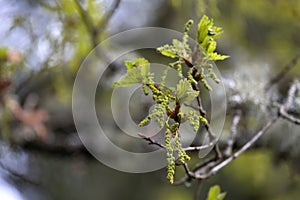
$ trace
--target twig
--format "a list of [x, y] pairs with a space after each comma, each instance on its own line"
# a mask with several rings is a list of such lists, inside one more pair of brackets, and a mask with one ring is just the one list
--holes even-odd
[[261, 130], [257, 132], [251, 140], [250, 140], [244, 145], [239, 150], [229, 157], [220, 163], [215, 166], [207, 173], [202, 174], [197, 172], [194, 174], [196, 175], [195, 178], [198, 179], [206, 179], [214, 175], [221, 169], [227, 165], [244, 152], [248, 149], [262, 136], [268, 131], [271, 126], [275, 123], [279, 116], [275, 116], [277, 117], [273, 117]]
[[13, 170], [6, 166], [1, 162], [0, 163], [0, 167], [6, 171], [11, 175], [14, 177], [19, 179], [30, 184], [35, 185], [37, 185], [40, 184], [35, 181], [30, 179], [23, 174], [21, 174]]
[[155, 145], [165, 149], [166, 147], [166, 146], [149, 137], [146, 136], [140, 133], [138, 133], [139, 136], [149, 142], [148, 144], [151, 145]]
[[201, 99], [198, 95], [196, 99], [197, 99], [198, 108], [199, 112], [202, 117], [206, 118], [206, 112], [203, 108]]
[[[204, 171], [206, 171], [204, 170], [210, 166], [215, 165], [216, 162], [218, 162], [216, 158], [216, 156], [213, 157], [208, 159], [207, 159], [204, 161], [200, 163], [196, 164], [196, 166], [190, 171], [195, 172], [200, 169]], [[174, 182], [174, 185], [181, 185], [192, 180], [190, 180], [190, 175], [189, 177], [187, 173], [184, 177], [179, 180]], [[195, 175], [195, 173], [192, 174]], [[192, 177], [195, 178], [195, 176]]]
[[297, 54], [281, 71], [275, 76], [273, 77], [267, 85], [265, 89], [267, 91], [275, 84], [279, 82], [294, 66], [296, 66], [297, 63], [300, 57], [300, 54]]
[[292, 106], [293, 100], [295, 97], [296, 92], [298, 87], [300, 86], [300, 82], [298, 81], [294, 81], [294, 82], [289, 89], [288, 94], [287, 100], [286, 100], [285, 104], [284, 104], [280, 106], [279, 113], [280, 117], [281, 117], [295, 124], [300, 125], [300, 119], [295, 117], [287, 112], [290, 108]]
[[198, 180], [196, 187], [195, 194], [194, 195], [194, 199], [196, 200], [200, 200], [200, 197], [202, 189], [203, 184], [203, 180]]
[[198, 111], [200, 109], [199, 106], [195, 106], [191, 104], [185, 103], [184, 104], [185, 106], [190, 107]]
[[209, 148], [215, 144], [216, 142], [217, 141], [213, 141], [208, 144], [200, 146], [196, 146], [183, 148], [184, 151], [196, 151], [203, 150]]
[[218, 143], [216, 143], [214, 147], [214, 150], [216, 154], [217, 158], [218, 159], [222, 159], [223, 156], [220, 150]]
[[195, 176], [193, 172], [189, 170], [189, 168], [186, 162], [184, 162], [183, 165], [186, 175], [187, 173], [188, 179], [191, 179]]
[[296, 94], [297, 88], [299, 89], [300, 87], [300, 82], [298, 81], [294, 81], [294, 82], [289, 89], [288, 94], [287, 100], [284, 106], [287, 110], [288, 109], [292, 106], [293, 100], [294, 99]]
[[29, 141], [18, 143], [12, 143], [19, 146], [26, 150], [37, 153], [42, 154], [53, 156], [64, 157], [70, 158], [71, 157], [77, 157], [80, 155], [84, 156], [87, 158], [94, 158], [88, 151], [84, 145], [82, 144], [74, 145], [68, 144], [68, 140], [62, 139], [61, 140], [53, 142], [54, 143], [49, 143], [38, 141]]
[[297, 125], [300, 125], [300, 119], [297, 118], [289, 114], [285, 111], [283, 106], [281, 106], [280, 111], [279, 113], [281, 117]]
[[240, 121], [241, 117], [241, 110], [237, 110], [233, 118], [233, 120], [231, 128], [231, 136], [228, 141], [227, 144], [227, 148], [224, 152], [225, 156], [230, 156], [232, 153], [233, 145], [234, 145], [237, 133], [237, 127]]
[[100, 32], [104, 29], [116, 10], [119, 6], [121, 2], [121, 0], [118, 0], [114, 1], [112, 8], [110, 9], [99, 23], [95, 25], [92, 20], [90, 16], [83, 8], [78, 0], [74, 0], [76, 4], [80, 15], [90, 35], [91, 42], [94, 48], [95, 47], [96, 47], [99, 41], [98, 40], [98, 36]]
[[83, 8], [78, 0], [74, 0], [75, 3], [78, 9], [79, 15], [80, 13], [81, 18], [84, 23], [84, 24], [89, 32], [89, 33], [93, 33], [95, 29], [90, 16]]

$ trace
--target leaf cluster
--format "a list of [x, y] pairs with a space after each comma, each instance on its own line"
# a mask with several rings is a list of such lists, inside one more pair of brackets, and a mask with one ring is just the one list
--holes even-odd
[[[150, 65], [149, 61], [143, 58], [135, 58], [134, 61], [126, 61], [127, 72], [121, 80], [114, 83], [113, 87], [124, 87], [140, 83], [145, 95], [151, 94], [155, 104], [154, 108], [148, 116], [140, 122], [140, 126], [146, 125], [151, 119], [155, 119], [158, 123], [160, 127], [166, 126], [165, 139], [168, 165], [167, 170], [168, 174], [167, 177], [171, 184], [174, 182], [175, 167], [175, 162], [178, 158], [179, 163], [183, 164], [190, 159], [190, 158], [183, 149], [180, 140], [179, 127], [187, 120], [197, 133], [201, 123], [206, 126], [208, 122], [205, 115], [199, 112], [199, 114], [195, 111], [182, 112], [182, 108], [187, 103], [199, 98], [200, 93], [199, 84], [203, 84], [207, 90], [212, 90], [206, 79], [210, 78], [218, 83], [217, 75], [213, 71], [213, 65], [209, 62], [217, 60], [222, 60], [228, 57], [215, 52], [217, 46], [215, 39], [219, 37], [222, 33], [222, 28], [213, 25], [213, 20], [208, 18], [207, 16], [203, 16], [198, 25], [198, 34], [196, 46], [192, 50], [188, 41], [189, 37], [188, 33], [193, 23], [192, 19], [186, 23], [182, 39], [182, 41], [174, 39], [171, 45], [167, 44], [161, 47], [156, 50], [164, 56], [174, 59], [176, 61], [169, 63], [169, 68], [175, 68], [181, 78], [175, 86], [170, 88], [165, 88], [165, 81], [168, 70], [162, 74], [160, 83], [153, 80], [154, 74], [150, 72]], [[183, 67], [187, 69], [184, 74]]]

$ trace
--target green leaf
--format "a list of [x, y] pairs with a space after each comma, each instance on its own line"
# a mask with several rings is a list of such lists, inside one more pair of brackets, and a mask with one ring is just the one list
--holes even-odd
[[113, 86], [114, 87], [123, 87], [128, 86], [139, 83], [142, 83], [148, 80], [149, 73], [150, 69], [150, 65], [149, 61], [143, 58], [135, 58], [133, 62], [129, 61], [125, 61], [125, 64], [127, 68], [127, 73], [121, 80], [114, 83]]
[[123, 87], [133, 85], [138, 83], [142, 83], [142, 81], [143, 77], [142, 77], [140, 69], [136, 68], [134, 68], [132, 69], [127, 71], [127, 73], [121, 80], [116, 82], [113, 84], [113, 88], [118, 87]]
[[211, 37], [214, 39], [218, 38], [223, 32], [223, 29], [220, 27], [214, 26], [213, 19], [209, 19], [205, 14], [200, 21], [198, 25], [198, 43], [200, 44], [204, 41], [206, 37]]
[[223, 200], [225, 199], [226, 193], [221, 193], [221, 190], [219, 186], [217, 185], [213, 186], [212, 186], [209, 191], [208, 195], [207, 200]]
[[134, 62], [129, 61], [125, 61], [124, 63], [127, 68], [127, 70], [130, 70], [134, 68], [135, 67], [133, 63]]
[[214, 61], [219, 60], [223, 60], [229, 57], [229, 56], [224, 55], [220, 55], [214, 52], [216, 49], [217, 44], [215, 40], [217, 38], [223, 33], [223, 29], [220, 27], [214, 26], [213, 21], [213, 19], [209, 19], [205, 14], [200, 21], [198, 25], [198, 43], [200, 44], [204, 51], [205, 56], [210, 60]]
[[213, 24], [211, 20], [209, 20], [209, 19], [205, 14], [200, 21], [198, 25], [198, 43], [201, 44], [204, 40], [208, 34], [208, 30]]
[[209, 53], [210, 60], [215, 61], [219, 60], [223, 60], [230, 57], [230, 56], [225, 55], [221, 55], [217, 53], [211, 53], [210, 55]]
[[180, 103], [187, 102], [188, 102], [194, 99], [199, 95], [199, 91], [197, 91], [193, 90], [190, 83], [187, 79], [183, 79], [182, 81], [181, 79], [177, 85], [176, 92], [176, 97]]
[[217, 41], [210, 41], [208, 45], [207, 52], [209, 54], [214, 52], [216, 48], [217, 43], [215, 42]]
[[169, 45], [164, 45], [164, 46], [157, 48], [157, 52], [158, 51], [163, 55], [167, 57], [174, 58], [178, 57], [177, 54], [177, 53], [174, 47]]

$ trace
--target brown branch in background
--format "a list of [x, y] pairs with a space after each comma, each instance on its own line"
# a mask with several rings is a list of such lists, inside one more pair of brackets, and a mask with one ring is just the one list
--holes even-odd
[[23, 174], [17, 172], [7, 166], [1, 162], [0, 163], [0, 168], [1, 168], [6, 171], [12, 176], [15, 178], [16, 178], [30, 184], [38, 186], [39, 184], [39, 183], [35, 181], [30, 179], [30, 178]]
[[57, 140], [54, 142], [49, 143], [38, 141], [26, 141], [16, 144], [21, 147], [25, 150], [35, 153], [48, 155], [53, 156], [64, 157], [68, 158], [73, 157], [79, 157], [77, 156], [82, 155], [88, 158], [94, 158], [88, 151], [85, 146], [81, 143], [79, 143], [75, 145], [70, 143], [67, 138], [65, 139], [61, 139]]
[[268, 84], [267, 85], [265, 89], [267, 91], [269, 91], [272, 86], [280, 81], [292, 68], [296, 66], [298, 61], [300, 57], [300, 53], [294, 57], [278, 74], [272, 78]]
[[87, 31], [90, 33], [94, 33], [94, 26], [92, 22], [92, 20], [90, 16], [83, 8], [79, 1], [80, 0], [74, 0], [75, 3], [77, 7], [77, 9], [83, 22], [86, 27]]
[[[40, 109], [22, 108], [19, 103], [19, 102], [12, 98], [8, 96], [7, 96], [5, 100], [5, 103], [13, 115], [17, 120], [21, 122], [21, 123], [24, 127], [28, 127], [34, 130], [34, 131], [40, 140], [44, 141], [46, 140], [48, 136], [48, 132], [45, 123], [48, 119], [48, 114], [46, 110]], [[29, 98], [25, 100], [29, 101]], [[31, 102], [26, 102], [29, 103]]]
[[76, 3], [78, 10], [83, 22], [85, 25], [90, 35], [92, 46], [95, 47], [98, 45], [98, 38], [99, 34], [103, 31], [111, 18], [112, 17], [119, 6], [121, 2], [121, 0], [115, 0], [111, 8], [103, 17], [98, 24], [94, 24], [89, 14], [84, 10], [82, 6], [78, 0], [74, 0], [75, 4]]
[[97, 31], [98, 33], [105, 29], [109, 21], [115, 13], [115, 12], [118, 8], [121, 2], [121, 0], [115, 0], [113, 3], [113, 4], [110, 9], [103, 18], [96, 26]]

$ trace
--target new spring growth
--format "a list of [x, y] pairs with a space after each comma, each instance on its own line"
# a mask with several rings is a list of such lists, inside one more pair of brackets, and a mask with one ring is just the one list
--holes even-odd
[[166, 155], [168, 163], [167, 170], [167, 178], [171, 184], [174, 182], [175, 167], [175, 157], [177, 157], [182, 164], [191, 159], [183, 149], [180, 139], [180, 126], [187, 121], [193, 128], [196, 134], [201, 124], [206, 126], [208, 122], [206, 118], [200, 114], [198, 110], [194, 110], [183, 112], [181, 108], [188, 102], [191, 102], [197, 98], [200, 98], [200, 85], [204, 86], [207, 90], [211, 90], [211, 86], [208, 83], [207, 79], [211, 79], [218, 84], [219, 80], [214, 72], [211, 61], [223, 60], [229, 57], [225, 55], [221, 55], [216, 52], [217, 42], [214, 40], [219, 37], [223, 32], [222, 28], [214, 26], [213, 20], [204, 15], [198, 24], [198, 33], [196, 45], [191, 49], [189, 43], [189, 31], [194, 23], [190, 19], [185, 25], [182, 41], [175, 39], [170, 43], [156, 49], [160, 54], [174, 60], [167, 65], [172, 69], [177, 70], [180, 80], [172, 87], [166, 89], [165, 84], [169, 69], [165, 70], [161, 75], [160, 81], [154, 82], [154, 74], [150, 72], [150, 65], [149, 61], [143, 58], [136, 58], [132, 61], [126, 61], [127, 72], [120, 81], [115, 82], [113, 87], [123, 87], [136, 84], [140, 84], [145, 95], [151, 95], [155, 104], [149, 115], [139, 123], [140, 127], [146, 125], [151, 119], [155, 119], [160, 127], [166, 126], [165, 137]]

